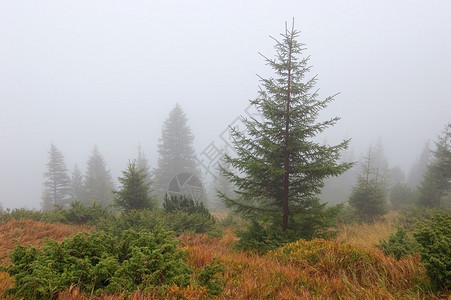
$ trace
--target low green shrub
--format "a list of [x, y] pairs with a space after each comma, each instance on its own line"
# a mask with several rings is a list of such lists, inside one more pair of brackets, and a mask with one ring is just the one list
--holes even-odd
[[165, 230], [172, 231], [177, 235], [184, 233], [205, 233], [214, 236], [220, 236], [222, 233], [221, 229], [217, 221], [212, 215], [203, 213], [189, 213], [182, 211], [171, 212], [171, 213], [158, 210], [133, 210], [126, 213], [124, 212], [117, 216], [112, 216], [112, 215], [98, 221], [95, 225], [98, 230], [102, 230], [119, 236], [123, 230], [133, 229], [137, 231], [144, 230], [153, 230], [157, 225], [165, 229]]
[[181, 211], [171, 213], [165, 213], [163, 220], [164, 228], [174, 231], [178, 235], [184, 233], [193, 233], [191, 234], [204, 233], [213, 236], [217, 237], [221, 236], [222, 232], [221, 228], [219, 224], [216, 219], [212, 215], [208, 214], [200, 213], [189, 213]]
[[420, 247], [421, 259], [425, 266], [427, 274], [431, 280], [434, 287], [438, 290], [451, 290], [451, 211], [443, 211], [433, 214], [431, 218], [422, 222], [419, 222], [413, 234]]
[[0, 212], [0, 224], [3, 224], [11, 220], [30, 219], [35, 221], [39, 221], [51, 223], [78, 224], [93, 224], [97, 221], [108, 216], [110, 213], [104, 208], [94, 203], [92, 206], [86, 206], [81, 203], [76, 201], [71, 203], [67, 209], [62, 206], [55, 206], [55, 208], [51, 210], [40, 211], [21, 208], [10, 210], [8, 209]]
[[26, 208], [17, 208], [12, 210], [8, 209], [0, 211], [0, 224], [4, 224], [11, 220], [29, 219], [37, 221], [42, 221], [44, 217], [45, 213], [41, 211], [25, 209]]
[[149, 289], [175, 285], [184, 287], [190, 284], [192, 270], [185, 264], [185, 253], [176, 247], [176, 243], [171, 234], [157, 227], [153, 232], [146, 232], [126, 231], [119, 237], [101, 232], [95, 232], [90, 234], [80, 233], [69, 239], [59, 242], [46, 238], [42, 251], [30, 246], [17, 246], [10, 256], [12, 264], [6, 269], [10, 276], [14, 276], [14, 286], [7, 291], [16, 297], [23, 297], [27, 299], [54, 299], [59, 291], [63, 291], [73, 285], [77, 286], [88, 295], [91, 294], [98, 295], [104, 292], [113, 293], [131, 293], [138, 289], [145, 291]]
[[202, 202], [197, 202], [190, 198], [184, 195], [170, 195], [166, 194], [164, 198], [163, 207], [165, 211], [170, 213], [182, 211], [190, 214], [194, 214], [194, 213], [210, 215], [210, 213], [207, 209]]
[[144, 210], [131, 210], [126, 213], [122, 212], [118, 215], [110, 215], [96, 222], [95, 225], [96, 229], [109, 233], [115, 236], [120, 236], [123, 231], [131, 229], [137, 231], [143, 231], [141, 230], [151, 231], [158, 227], [162, 227], [167, 230], [167, 229], [164, 225], [163, 214], [161, 211], [155, 210], [150, 210], [146, 209]]
[[237, 244], [238, 248], [259, 253], [264, 253], [270, 250], [276, 249], [287, 243], [293, 242], [302, 239], [310, 240], [314, 238], [320, 238], [329, 239], [337, 236], [337, 231], [332, 228], [336, 225], [338, 215], [342, 209], [342, 205], [337, 205], [326, 208], [323, 204], [309, 208], [309, 214], [298, 214], [290, 217], [289, 227], [284, 231], [281, 225], [281, 217], [273, 216], [260, 216], [247, 222], [247, 228], [235, 230], [240, 239]]
[[258, 253], [263, 254], [270, 250], [274, 250], [282, 246], [287, 243], [294, 241], [298, 239], [296, 233], [291, 230], [283, 231], [280, 226], [273, 226], [260, 223], [256, 221], [251, 221], [246, 228], [236, 230], [236, 235], [240, 238], [237, 244], [237, 248], [244, 250]]
[[165, 212], [163, 220], [164, 227], [178, 234], [185, 233], [205, 233], [214, 236], [220, 236], [222, 232], [219, 224], [215, 217], [211, 214], [202, 202], [197, 202], [192, 199], [182, 195], [179, 196], [166, 194], [165, 196], [163, 205]]
[[408, 233], [403, 227], [399, 226], [395, 233], [391, 234], [388, 241], [382, 240], [380, 242], [377, 246], [384, 251], [385, 254], [393, 257], [398, 260], [407, 256], [415, 254], [418, 250], [418, 245], [414, 239], [408, 235]]
[[425, 207], [411, 206], [401, 210], [399, 215], [397, 219], [397, 223], [408, 231], [412, 231], [415, 229], [417, 222], [422, 222], [431, 218], [431, 216], [438, 212], [437, 210], [424, 208]]
[[106, 217], [110, 214], [107, 209], [98, 204], [94, 203], [90, 206], [87, 206], [82, 203], [78, 201], [70, 202], [69, 208], [57, 207], [57, 211], [61, 216], [61, 222], [68, 224], [74, 224], [78, 225], [83, 224], [88, 224], [92, 225], [99, 220]]
[[216, 257], [214, 257], [211, 263], [206, 265], [199, 273], [197, 277], [197, 281], [201, 286], [205, 286], [211, 295], [218, 295], [222, 292], [224, 288], [224, 284], [223, 279], [216, 274], [224, 274], [225, 270], [225, 265], [217, 261]]

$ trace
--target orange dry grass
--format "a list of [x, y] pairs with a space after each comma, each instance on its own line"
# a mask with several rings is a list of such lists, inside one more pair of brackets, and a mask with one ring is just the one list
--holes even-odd
[[[213, 239], [202, 235], [182, 237], [184, 244], [184, 249], [188, 250], [189, 263], [196, 271], [211, 261], [215, 255], [221, 263], [226, 264], [226, 271], [223, 277], [225, 288], [220, 298], [237, 299], [430, 299], [434, 296], [417, 288], [417, 282], [425, 281], [425, 271], [417, 256], [398, 261], [387, 257], [377, 250], [369, 251], [346, 245], [342, 248], [340, 243], [320, 240], [316, 243], [325, 249], [320, 255], [321, 259], [315, 263], [305, 261], [301, 259], [291, 259], [291, 254], [287, 255], [287, 260], [270, 253], [264, 256], [233, 251], [227, 241], [233, 239], [233, 232], [227, 232], [222, 239]], [[367, 260], [363, 263], [353, 255], [358, 255]]]
[[36, 247], [40, 247], [43, 240], [46, 237], [59, 241], [67, 237], [74, 235], [78, 232], [84, 231], [84, 232], [92, 230], [87, 226], [77, 226], [61, 224], [52, 224], [34, 221], [32, 220], [12, 220], [7, 223], [0, 226], [0, 241], [2, 241], [0, 245], [0, 265], [4, 266], [9, 263], [8, 254], [16, 247], [17, 243], [24, 245], [31, 245]]
[[104, 294], [98, 297], [85, 297], [82, 291], [75, 287], [72, 287], [58, 295], [58, 300], [85, 300], [89, 299], [104, 300], [148, 300], [171, 299], [184, 299], [188, 300], [211, 299], [212, 297], [208, 296], [206, 289], [202, 287], [197, 287], [189, 286], [183, 289], [176, 286], [172, 286], [167, 288], [162, 292], [154, 291], [156, 292], [144, 293], [138, 291], [130, 295], [114, 295]]
[[380, 242], [381, 239], [387, 240], [390, 235], [396, 231], [396, 229], [393, 224], [398, 214], [397, 212], [390, 212], [378, 221], [373, 223], [368, 224], [364, 223], [360, 224], [343, 225], [338, 228], [339, 234], [336, 241], [352, 244], [351, 245], [367, 249], [371, 249]]
[[[45, 236], [46, 237], [57, 240], [61, 240], [65, 238], [73, 235], [81, 231], [89, 231], [92, 229], [87, 226], [73, 226], [61, 224], [51, 224], [29, 220], [12, 220], [7, 223], [0, 226], [0, 266], [6, 266], [10, 261], [8, 256], [18, 243], [24, 245], [31, 245], [36, 247], [40, 247]], [[14, 299], [3, 294], [4, 291], [12, 286], [13, 279], [5, 272], [0, 272], [0, 294], [3, 299]]]

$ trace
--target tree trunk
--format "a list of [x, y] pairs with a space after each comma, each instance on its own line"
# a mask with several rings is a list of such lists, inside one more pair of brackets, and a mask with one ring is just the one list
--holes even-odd
[[290, 165], [289, 161], [290, 157], [289, 140], [290, 139], [289, 134], [290, 113], [291, 91], [291, 64], [292, 46], [290, 42], [289, 46], [288, 63], [287, 91], [286, 108], [286, 119], [284, 139], [285, 139], [284, 160], [284, 172], [283, 195], [283, 203], [282, 207], [283, 213], [283, 219], [282, 226], [284, 232], [288, 229], [289, 204], [289, 186], [290, 188], [289, 179], [289, 175]]

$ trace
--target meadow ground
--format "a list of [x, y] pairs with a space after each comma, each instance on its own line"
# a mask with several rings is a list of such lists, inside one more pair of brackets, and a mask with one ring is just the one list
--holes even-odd
[[[397, 261], [384, 255], [375, 245], [382, 239], [386, 239], [395, 229], [392, 225], [396, 215], [390, 214], [372, 225], [344, 225], [339, 228], [339, 235], [335, 241], [315, 240], [310, 242], [301, 241], [290, 244], [278, 250], [262, 255], [237, 251], [234, 246], [237, 239], [232, 229], [226, 229], [221, 238], [215, 238], [204, 235], [181, 235], [179, 246], [187, 251], [188, 263], [193, 270], [198, 271], [211, 262], [214, 257], [225, 266], [225, 272], [220, 276], [223, 283], [223, 291], [218, 297], [209, 296], [204, 287], [189, 286], [185, 288], [172, 286], [152, 294], [144, 295], [138, 291], [131, 295], [103, 295], [95, 299], [209, 299], [213, 298], [224, 299], [451, 299], [451, 294], [443, 294], [439, 297], [429, 291], [424, 268], [417, 255]], [[44, 237], [60, 240], [81, 231], [89, 231], [93, 229], [85, 226], [71, 226], [59, 224], [49, 224], [27, 220], [9, 222], [0, 226], [0, 264], [6, 266], [9, 262], [8, 255], [18, 243], [40, 246]], [[58, 299], [89, 299], [74, 286], [59, 294]], [[0, 293], [12, 285], [13, 281], [6, 273], [0, 272]]]

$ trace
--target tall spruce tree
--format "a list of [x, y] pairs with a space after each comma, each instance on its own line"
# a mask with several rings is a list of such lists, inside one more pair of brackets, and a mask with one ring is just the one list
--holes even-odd
[[274, 71], [274, 78], [260, 78], [261, 86], [258, 98], [250, 101], [262, 115], [262, 121], [252, 118], [242, 118], [245, 128], [244, 133], [232, 128], [233, 141], [237, 157], [225, 156], [225, 160], [232, 167], [229, 171], [224, 168], [223, 173], [236, 187], [236, 197], [229, 197], [223, 193], [219, 193], [228, 206], [252, 220], [253, 224], [266, 228], [270, 227], [283, 232], [291, 231], [290, 239], [311, 238], [317, 235], [330, 225], [330, 213], [324, 204], [320, 204], [317, 196], [320, 192], [326, 177], [339, 175], [351, 167], [352, 163], [338, 163], [341, 151], [347, 148], [349, 139], [333, 146], [316, 143], [313, 138], [338, 121], [338, 117], [322, 122], [316, 121], [320, 110], [326, 107], [334, 98], [329, 96], [324, 100], [318, 100], [318, 94], [315, 85], [317, 81], [316, 75], [309, 79], [305, 79], [311, 68], [308, 64], [309, 57], [301, 57], [304, 45], [297, 41], [298, 31], [286, 28], [281, 41], [275, 39], [276, 59], [263, 58]]
[[188, 125], [188, 121], [186, 116], [180, 105], [176, 104], [169, 114], [168, 118], [163, 123], [161, 135], [158, 146], [158, 166], [154, 173], [154, 185], [157, 193], [161, 199], [167, 191], [170, 181], [176, 176], [181, 173], [191, 173], [197, 176], [200, 174], [197, 167], [195, 152], [193, 146], [194, 137]]
[[106, 168], [106, 164], [103, 157], [98, 150], [97, 146], [95, 146], [91, 155], [88, 160], [87, 164], [87, 168], [85, 178], [85, 185], [88, 197], [90, 203], [88, 205], [92, 204], [93, 200], [96, 203], [105, 207], [111, 205], [113, 202], [113, 192], [114, 186], [109, 172]]
[[44, 183], [44, 190], [42, 196], [42, 209], [47, 210], [52, 209], [56, 205], [62, 205], [67, 204], [70, 197], [70, 179], [66, 165], [64, 161], [64, 157], [62, 153], [58, 150], [54, 144], [51, 144], [50, 149], [48, 152], [49, 157], [49, 161], [47, 164], [47, 172], [43, 173], [46, 180]]
[[128, 166], [126, 170], [122, 172], [123, 176], [118, 178], [122, 188], [118, 191], [114, 191], [115, 198], [114, 199], [115, 204], [126, 211], [138, 209], [152, 208], [152, 201], [148, 193], [150, 182], [146, 183], [146, 170], [142, 168], [140, 170], [137, 166], [136, 161], [132, 161], [134, 162], [129, 162]]
[[451, 206], [451, 197], [450, 193], [451, 185], [451, 123], [446, 125], [445, 129], [441, 136], [438, 137], [438, 140], [435, 144], [435, 151], [432, 151], [432, 159], [428, 166], [422, 182], [418, 189], [419, 198], [418, 201], [420, 205], [433, 208], [447, 207]]

